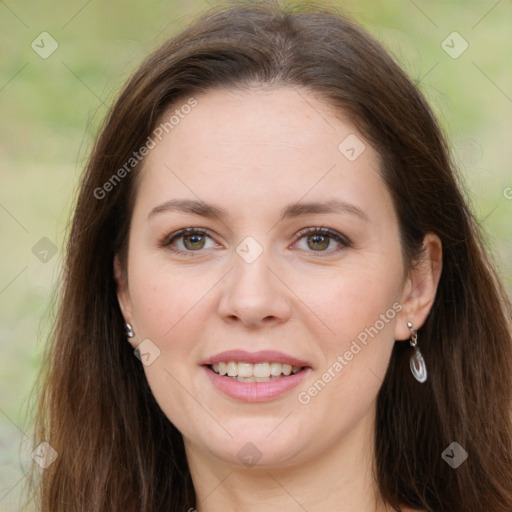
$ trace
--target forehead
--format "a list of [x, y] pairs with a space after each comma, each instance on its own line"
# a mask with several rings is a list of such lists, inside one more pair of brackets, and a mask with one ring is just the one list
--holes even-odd
[[[386, 193], [379, 171], [379, 156], [356, 130], [349, 120], [335, 114], [332, 108], [309, 91], [294, 86], [268, 90], [255, 89], [247, 91], [213, 90], [194, 96], [195, 104], [194, 108], [182, 108], [190, 98], [175, 103], [162, 117], [160, 126], [165, 128], [160, 141], [154, 137], [155, 145], [146, 158], [141, 173], [136, 204], [146, 212], [156, 204], [174, 197], [201, 199], [218, 204], [244, 202], [262, 209], [267, 205], [297, 201], [303, 197], [309, 200], [320, 200], [328, 192], [341, 191], [356, 198], [365, 194], [380, 196]], [[173, 123], [168, 123], [173, 115]]]
[[[295, 154], [304, 154], [314, 147], [318, 150], [337, 150], [336, 142], [339, 137], [355, 131], [348, 120], [334, 122], [334, 109], [307, 90], [296, 87], [282, 87], [271, 89], [252, 89], [247, 91], [215, 89], [193, 97], [197, 103], [188, 115], [184, 115], [177, 125], [164, 135], [170, 145], [178, 146], [191, 156], [192, 150], [198, 158], [204, 155], [205, 150], [211, 152], [214, 146], [218, 156], [225, 155], [233, 159], [237, 156], [244, 159], [254, 153], [264, 158], [267, 151], [288, 152], [291, 158]], [[187, 100], [183, 99], [172, 106], [162, 120], [164, 124], [174, 112], [179, 111], [184, 107]], [[231, 149], [235, 146], [239, 148], [243, 147], [246, 151], [234, 155]]]

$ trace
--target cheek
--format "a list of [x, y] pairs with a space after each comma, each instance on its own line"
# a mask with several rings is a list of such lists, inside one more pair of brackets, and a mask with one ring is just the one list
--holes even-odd
[[397, 305], [393, 306], [399, 296], [399, 285], [400, 273], [393, 268], [381, 269], [367, 267], [353, 270], [343, 273], [325, 283], [315, 295], [317, 301], [313, 305], [312, 309], [318, 311], [321, 318], [330, 329], [331, 333], [329, 345], [332, 349], [339, 351], [348, 345], [353, 340], [359, 338], [364, 340], [364, 335], [370, 327], [375, 326], [384, 339], [392, 337], [394, 321], [397, 311]]
[[200, 278], [186, 274], [178, 268], [166, 268], [159, 265], [152, 265], [149, 259], [137, 265], [135, 261], [132, 268], [133, 274], [130, 278], [131, 299], [140, 335], [149, 338], [162, 341], [175, 339], [177, 331], [183, 333], [183, 329], [191, 326], [189, 321], [190, 317], [197, 313], [197, 307], [207, 292], [214, 284], [212, 276]]
[[324, 367], [318, 369], [313, 387], [302, 389], [305, 394], [301, 402], [310, 401], [311, 411], [315, 411], [315, 416], [322, 415], [325, 409], [345, 417], [357, 418], [361, 416], [375, 398], [386, 372], [394, 342], [394, 326], [397, 313], [402, 309], [397, 300], [399, 288], [400, 269], [389, 268], [385, 270], [367, 267], [340, 276], [337, 280], [331, 280], [324, 290], [324, 294], [317, 294], [318, 298], [323, 297], [323, 302], [317, 304], [319, 315], [332, 332], [328, 332], [323, 338], [322, 347], [325, 359]]
[[205, 310], [205, 294], [214, 284], [213, 276], [203, 278], [193, 277], [175, 268], [171, 270], [160, 265], [152, 265], [150, 259], [139, 265], [134, 257], [130, 284], [132, 304], [137, 325], [137, 338], [140, 343], [144, 339], [150, 339], [159, 350], [159, 355], [148, 365], [143, 366], [148, 383], [159, 406], [180, 431], [187, 431], [187, 423], [191, 417], [201, 416], [201, 411], [185, 390], [190, 388], [190, 363], [200, 357], [197, 353], [198, 345], [205, 323], [202, 319], [209, 315]]
[[386, 372], [394, 342], [394, 324], [397, 313], [401, 310], [401, 306], [397, 301], [400, 269], [372, 269], [368, 267], [342, 276], [337, 281], [325, 288], [323, 305], [318, 305], [323, 311], [325, 322], [334, 333], [325, 336], [323, 346], [326, 359], [325, 367], [319, 368], [314, 380], [309, 387], [303, 388], [299, 402], [316, 418], [320, 417], [326, 412], [349, 422], [355, 421], [363, 416], [375, 399]]

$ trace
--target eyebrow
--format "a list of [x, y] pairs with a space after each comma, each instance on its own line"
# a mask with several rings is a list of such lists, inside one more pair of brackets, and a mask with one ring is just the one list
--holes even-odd
[[[282, 209], [281, 214], [280, 221], [311, 214], [346, 213], [356, 216], [365, 221], [369, 221], [368, 215], [356, 206], [339, 199], [332, 199], [322, 202], [309, 202], [293, 203], [288, 205]], [[182, 199], [172, 199], [161, 204], [153, 208], [148, 215], [148, 220], [159, 213], [176, 211], [195, 214], [207, 218], [224, 218], [228, 216], [227, 211], [220, 207], [205, 202], [200, 200]]]

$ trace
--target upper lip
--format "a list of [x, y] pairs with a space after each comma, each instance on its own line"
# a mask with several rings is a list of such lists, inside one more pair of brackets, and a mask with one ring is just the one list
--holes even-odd
[[304, 360], [301, 360], [281, 352], [269, 350], [254, 352], [250, 352], [243, 350], [229, 350], [217, 354], [206, 359], [200, 365], [209, 365], [232, 361], [239, 362], [245, 362], [254, 364], [264, 362], [275, 362], [283, 364], [288, 364], [297, 367], [311, 367], [310, 363]]

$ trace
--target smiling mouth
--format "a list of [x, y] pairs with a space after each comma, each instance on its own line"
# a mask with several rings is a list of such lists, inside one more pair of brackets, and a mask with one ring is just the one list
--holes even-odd
[[262, 362], [253, 364], [245, 362], [229, 361], [206, 365], [210, 370], [217, 374], [231, 379], [236, 381], [249, 383], [256, 382], [268, 382], [285, 378], [303, 371], [307, 367], [300, 367], [274, 362]]

